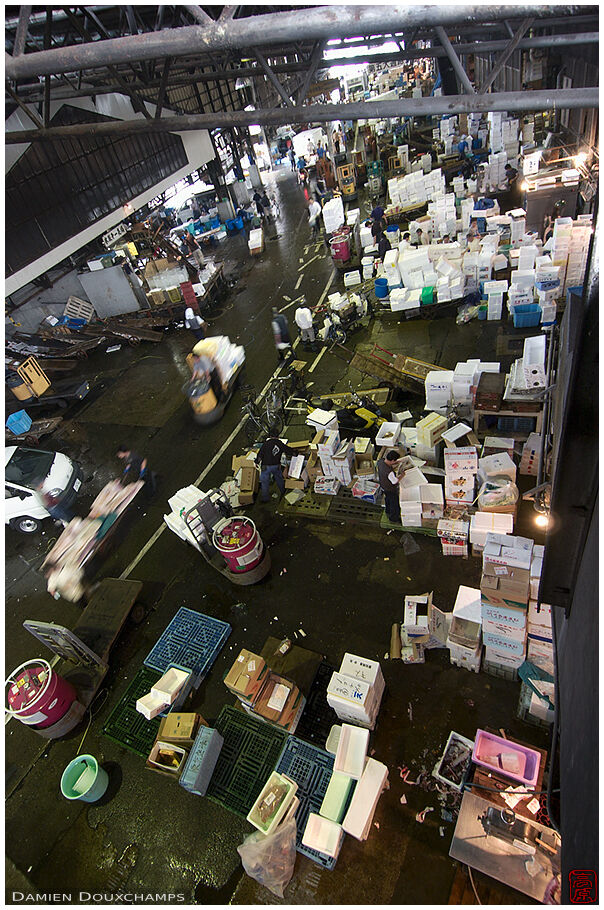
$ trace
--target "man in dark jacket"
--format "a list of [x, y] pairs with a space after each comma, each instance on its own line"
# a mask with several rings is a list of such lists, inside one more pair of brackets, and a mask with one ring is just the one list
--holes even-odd
[[400, 523], [401, 519], [400, 513], [399, 490], [400, 479], [395, 472], [395, 467], [400, 459], [398, 454], [394, 449], [385, 454], [385, 456], [377, 462], [378, 480], [384, 493], [386, 514], [389, 520], [394, 523]]
[[378, 247], [378, 254], [379, 258], [383, 261], [386, 253], [392, 248], [389, 240], [384, 233], [380, 232], [376, 238], [376, 242]]
[[272, 475], [282, 496], [286, 490], [281, 465], [281, 457], [283, 453], [292, 456], [297, 453], [280, 440], [274, 433], [268, 437], [260, 448], [258, 457], [261, 467], [260, 482], [262, 502], [269, 502], [269, 486]]

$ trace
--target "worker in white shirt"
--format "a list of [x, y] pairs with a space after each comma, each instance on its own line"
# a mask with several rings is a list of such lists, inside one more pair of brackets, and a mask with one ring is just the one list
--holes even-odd
[[309, 203], [309, 224], [311, 228], [313, 238], [316, 238], [320, 229], [320, 221], [319, 221], [322, 209], [320, 204], [316, 199], [312, 199]]
[[297, 309], [295, 313], [295, 321], [301, 333], [301, 339], [305, 346], [307, 343], [314, 344], [315, 340], [315, 333], [313, 325], [313, 320], [311, 311], [303, 302]]

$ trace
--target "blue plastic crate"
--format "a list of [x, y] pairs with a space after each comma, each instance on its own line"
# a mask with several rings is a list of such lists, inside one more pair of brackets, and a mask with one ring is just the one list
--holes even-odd
[[298, 852], [327, 869], [333, 869], [337, 858], [329, 857], [303, 845], [301, 841], [310, 812], [318, 814], [333, 772], [334, 755], [324, 750], [303, 741], [294, 736], [289, 736], [275, 770], [288, 776], [298, 784], [296, 795], [300, 803], [295, 815], [297, 828], [296, 847]]
[[187, 608], [181, 607], [161, 636], [144, 661], [144, 665], [163, 673], [175, 665], [189, 670], [196, 677], [195, 688], [202, 681], [224, 645], [232, 630], [230, 624]]
[[537, 304], [526, 304], [514, 307], [513, 312], [513, 323], [515, 328], [525, 328], [538, 326], [541, 318], [541, 307]]
[[15, 436], [28, 432], [32, 425], [32, 420], [25, 410], [21, 410], [9, 415], [6, 421], [6, 426]]

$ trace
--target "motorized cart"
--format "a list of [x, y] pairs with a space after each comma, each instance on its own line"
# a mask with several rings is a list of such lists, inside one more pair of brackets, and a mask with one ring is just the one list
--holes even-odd
[[[192, 374], [191, 378], [183, 387], [183, 391], [189, 401], [195, 422], [204, 425], [212, 425], [221, 419], [237, 387], [245, 361], [245, 354], [242, 346], [233, 344], [224, 336], [202, 340], [196, 344], [192, 352], [187, 356], [186, 361]], [[211, 366], [210, 371], [196, 371], [196, 356], [203, 356]], [[226, 375], [226, 382], [221, 378]]]

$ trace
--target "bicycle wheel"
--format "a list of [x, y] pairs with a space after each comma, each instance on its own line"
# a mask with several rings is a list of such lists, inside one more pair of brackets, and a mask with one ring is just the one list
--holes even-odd
[[347, 335], [344, 329], [338, 326], [339, 327], [335, 327], [333, 334], [332, 339], [335, 343], [344, 344], [347, 338]]
[[284, 425], [283, 415], [277, 413], [271, 413], [264, 416], [262, 420], [262, 432], [267, 436], [272, 435], [279, 436], [282, 432]]
[[250, 444], [254, 443], [260, 431], [260, 426], [255, 419], [250, 416], [247, 420], [245, 426], [245, 431], [247, 439]]

